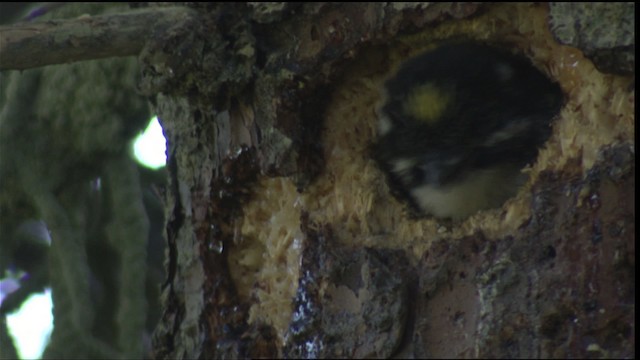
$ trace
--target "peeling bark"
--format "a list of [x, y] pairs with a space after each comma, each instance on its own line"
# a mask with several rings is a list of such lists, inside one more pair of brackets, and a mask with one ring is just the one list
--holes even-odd
[[[335, 217], [324, 215], [323, 204], [341, 204], [335, 189], [340, 174], [349, 172], [348, 166], [334, 169], [336, 156], [368, 157], [365, 144], [372, 138], [363, 120], [346, 120], [339, 124], [330, 118], [339, 91], [350, 94], [346, 82], [378, 76], [398, 62], [393, 56], [406, 57], [418, 51], [412, 48], [462, 35], [515, 44], [528, 54], [552, 38], [545, 27], [516, 33], [520, 5], [488, 7], [476, 14], [479, 5], [278, 4], [199, 6], [209, 12], [205, 19], [154, 37], [141, 54], [145, 77], [142, 88], [152, 97], [169, 140], [172, 189], [168, 202], [171, 277], [165, 292], [166, 313], [156, 335], [156, 357], [350, 356], [355, 357], [499, 357], [606, 356], [633, 356], [633, 279], [633, 206], [625, 196], [633, 189], [633, 153], [626, 145], [605, 149], [599, 144], [583, 153], [603, 155], [599, 160], [564, 157], [557, 163], [542, 155], [530, 185], [504, 212], [489, 212], [463, 224], [410, 219], [375, 213], [370, 206], [395, 207], [378, 175], [362, 181], [373, 189], [362, 202], [349, 208], [353, 212]], [[297, 275], [271, 283], [261, 269], [295, 269], [287, 256], [295, 253], [295, 243], [302, 247]], [[275, 219], [285, 215], [265, 204], [279, 199], [299, 219], [280, 228]], [[588, 206], [588, 193], [607, 197], [606, 204], [625, 204], [612, 213]], [[295, 282], [296, 299], [275, 296], [283, 282]], [[277, 315], [262, 312], [282, 299], [274, 312], [292, 313], [287, 327]], [[282, 229], [282, 246], [271, 242], [270, 229]], [[544, 5], [528, 5], [540, 20], [548, 10]], [[544, 68], [552, 55], [542, 52], [533, 62]], [[353, 142], [336, 140], [339, 132], [353, 132]], [[566, 91], [571, 81], [565, 72], [556, 75]], [[616, 290], [593, 290], [608, 286], [612, 278], [620, 279]], [[387, 220], [406, 227], [377, 228]], [[289, 246], [282, 256], [272, 247]], [[242, 283], [234, 281], [233, 271], [241, 273]], [[353, 111], [356, 119], [371, 113]], [[478, 32], [483, 21], [491, 25]], [[299, 195], [288, 191], [289, 182]]]
[[[21, 30], [1, 28], [0, 68], [22, 68], [108, 56], [137, 55], [143, 69], [139, 89], [153, 105], [167, 135], [169, 184], [165, 198], [168, 278], [163, 286], [164, 313], [154, 335], [154, 358], [267, 357], [634, 357], [635, 179], [633, 77], [601, 74], [576, 48], [558, 45], [548, 27], [549, 6], [542, 4], [394, 4], [192, 3], [182, 6], [27, 25]], [[460, 38], [503, 44], [526, 55], [564, 88], [568, 102], [554, 125], [553, 135], [530, 170], [531, 181], [500, 209], [483, 212], [461, 222], [441, 222], [428, 218], [411, 218], [389, 192], [382, 173], [373, 165], [368, 148], [375, 139], [375, 109], [383, 79], [403, 60], [441, 42]], [[617, 63], [618, 42], [604, 68]], [[628, 74], [630, 61], [626, 61], [612, 73]], [[52, 188], [63, 182], [64, 176], [48, 177]], [[37, 55], [45, 44], [53, 45], [44, 56]], [[122, 346], [140, 349], [123, 337]], [[110, 141], [95, 141], [110, 150]], [[35, 33], [41, 40], [28, 40]]]

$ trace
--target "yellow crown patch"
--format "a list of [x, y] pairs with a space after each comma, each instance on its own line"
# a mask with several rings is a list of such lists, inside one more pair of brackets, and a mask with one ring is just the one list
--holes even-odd
[[427, 123], [434, 123], [438, 121], [452, 100], [450, 95], [438, 88], [432, 83], [430, 83], [425, 85], [419, 86], [410, 92], [406, 100], [403, 105], [403, 109], [405, 113], [419, 121]]

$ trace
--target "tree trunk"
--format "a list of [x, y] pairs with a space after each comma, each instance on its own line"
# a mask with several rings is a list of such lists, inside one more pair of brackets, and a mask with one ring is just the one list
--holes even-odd
[[[153, 336], [153, 358], [325, 357], [634, 357], [635, 188], [633, 42], [626, 27], [611, 28], [610, 24], [634, 24], [629, 5], [467, 4], [419, 3], [297, 4], [279, 3], [189, 4], [175, 22], [148, 32], [139, 56], [142, 78], [137, 88], [148, 98], [163, 127], [168, 145], [168, 185], [164, 194], [167, 280], [162, 286], [162, 316]], [[370, 153], [376, 138], [376, 114], [384, 82], [404, 60], [442, 43], [460, 38], [503, 46], [525, 55], [562, 88], [566, 102], [553, 126], [553, 133], [528, 171], [531, 179], [499, 209], [483, 211], [461, 222], [410, 216], [404, 203], [395, 198]], [[104, 171], [112, 185], [126, 183], [126, 165], [109, 157]], [[124, 335], [133, 328], [122, 325], [117, 351], [135, 355]], [[46, 197], [36, 207], [52, 210], [51, 198]], [[62, 185], [49, 183], [45, 195]], [[115, 191], [111, 201], [125, 203]], [[127, 258], [127, 247], [122, 245], [122, 259]], [[127, 324], [122, 311], [119, 324]]]
[[[168, 198], [169, 282], [164, 293], [167, 309], [156, 335], [156, 357], [216, 357], [390, 357], [528, 357], [609, 355], [633, 354], [633, 203], [632, 96], [631, 78], [602, 74], [574, 48], [560, 46], [547, 28], [548, 5], [488, 5], [480, 15], [476, 5], [319, 5], [225, 5], [212, 11], [211, 21], [199, 21], [158, 39], [143, 52], [146, 92], [156, 95], [156, 109], [168, 137], [171, 187]], [[382, 173], [372, 164], [368, 148], [375, 138], [375, 109], [383, 79], [401, 60], [447, 38], [462, 36], [488, 42], [507, 42], [527, 55], [561, 85], [568, 98], [552, 137], [531, 170], [531, 182], [501, 210], [484, 212], [460, 224], [410, 219], [385, 186]], [[605, 92], [589, 105], [580, 102], [600, 90]]]

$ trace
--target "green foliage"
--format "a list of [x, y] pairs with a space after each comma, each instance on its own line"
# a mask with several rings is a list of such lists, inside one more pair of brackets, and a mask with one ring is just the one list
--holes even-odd
[[[3, 314], [17, 308], [30, 293], [40, 291], [47, 285], [51, 285], [54, 308], [54, 330], [44, 358], [143, 358], [143, 338], [147, 316], [147, 301], [144, 290], [148, 272], [146, 257], [149, 229], [138, 172], [129, 153], [130, 140], [147, 124], [149, 117], [147, 101], [137, 93], [138, 67], [136, 58], [102, 60], [1, 74], [0, 153], [0, 272], [16, 264], [17, 254], [37, 243], [44, 252], [38, 256], [27, 250], [26, 263], [20, 267], [32, 274], [38, 274], [22, 285], [23, 298], [13, 297], [12, 307], [0, 310]], [[20, 224], [39, 218], [45, 222], [51, 237], [51, 247], [45, 246], [41, 239], [29, 239], [19, 235]], [[4, 315], [0, 314], [2, 347], [9, 350]]]

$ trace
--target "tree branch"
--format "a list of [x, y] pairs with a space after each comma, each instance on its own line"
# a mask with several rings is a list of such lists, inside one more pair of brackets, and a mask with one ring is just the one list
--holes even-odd
[[49, 65], [112, 57], [137, 55], [151, 34], [158, 30], [165, 29], [196, 14], [191, 9], [184, 7], [169, 7], [138, 10], [125, 13], [96, 16], [84, 16], [67, 20], [53, 20], [35, 23], [23, 23], [0, 27], [0, 70], [21, 70]]

